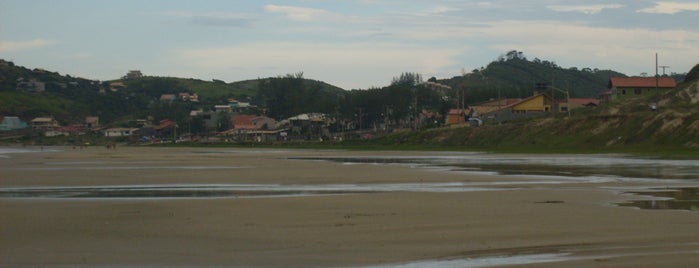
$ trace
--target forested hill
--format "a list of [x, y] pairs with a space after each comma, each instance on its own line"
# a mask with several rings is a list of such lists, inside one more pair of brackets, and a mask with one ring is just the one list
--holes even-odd
[[[99, 116], [102, 124], [110, 124], [135, 118], [143, 118], [157, 113], [158, 117], [176, 119], [183, 118], [189, 113], [189, 109], [208, 109], [218, 104], [227, 104], [230, 97], [240, 101], [249, 102], [264, 107], [265, 103], [260, 103], [271, 94], [269, 84], [291, 90], [298, 93], [294, 101], [308, 109], [313, 107], [304, 103], [319, 102], [327, 102], [336, 105], [338, 94], [346, 92], [344, 90], [320, 81], [303, 78], [301, 73], [279, 77], [265, 78], [229, 83], [219, 80], [206, 81], [197, 79], [185, 78], [144, 76], [135, 78], [125, 78], [108, 81], [97, 81], [83, 78], [73, 77], [42, 69], [31, 69], [16, 65], [12, 62], [0, 60], [0, 115], [18, 116], [26, 121], [43, 116], [53, 116], [62, 124], [69, 124], [82, 121], [87, 116]], [[177, 94], [180, 93], [196, 93], [199, 97], [199, 103], [176, 103], [167, 109], [168, 113], [164, 112], [160, 100], [161, 94]], [[290, 85], [283, 83], [290, 81], [298, 84]], [[302, 95], [307, 99], [299, 99]]]
[[498, 93], [503, 98], [521, 98], [531, 96], [537, 83], [551, 83], [555, 87], [564, 90], [570, 90], [571, 97], [585, 97], [596, 98], [597, 94], [606, 89], [610, 77], [627, 75], [615, 71], [586, 68], [579, 69], [575, 67], [565, 68], [558, 66], [555, 62], [536, 58], [532, 60], [527, 59], [522, 52], [511, 51], [484, 67], [480, 68], [466, 74], [448, 79], [438, 80], [438, 82], [448, 85], [455, 89], [464, 89], [467, 103], [474, 103], [498, 97]]

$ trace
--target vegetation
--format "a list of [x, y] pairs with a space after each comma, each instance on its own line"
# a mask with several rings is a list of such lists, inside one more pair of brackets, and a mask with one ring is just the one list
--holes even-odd
[[[347, 91], [320, 81], [305, 79], [301, 73], [229, 83], [219, 80], [208, 81], [165, 77], [143, 77], [101, 82], [67, 76], [39, 69], [30, 70], [7, 62], [0, 64], [0, 115], [18, 115], [25, 120], [41, 116], [54, 116], [63, 125], [80, 122], [88, 115], [98, 115], [103, 126], [128, 126], [134, 119], [173, 120], [180, 126], [187, 125], [193, 133], [205, 132], [204, 123], [200, 118], [189, 118], [189, 112], [196, 109], [210, 110], [214, 105], [227, 103], [230, 98], [253, 104], [260, 108], [249, 113], [264, 114], [279, 120], [304, 113], [326, 113], [337, 119], [331, 130], [344, 132], [347, 122], [354, 122], [354, 129], [379, 129], [383, 126], [390, 126], [394, 129], [410, 129], [374, 139], [317, 144], [299, 143], [291, 146], [320, 146], [364, 148], [474, 150], [569, 152], [642, 151], [689, 152], [699, 146], [699, 108], [699, 64], [683, 77], [685, 81], [675, 91], [642, 98], [621, 100], [593, 110], [574, 110], [571, 117], [562, 114], [546, 118], [517, 121], [502, 125], [488, 125], [478, 128], [439, 128], [441, 124], [424, 124], [416, 132], [414, 124], [417, 114], [426, 111], [437, 117], [444, 116], [449, 109], [458, 107], [459, 96], [464, 95], [468, 104], [500, 97], [519, 98], [531, 96], [539, 83], [552, 83], [555, 87], [571, 91], [571, 97], [596, 97], [600, 90], [606, 89], [610, 77], [625, 75], [610, 70], [563, 68], [552, 61], [526, 58], [522, 52], [510, 51], [488, 65], [461, 76], [440, 80], [433, 77], [427, 81], [448, 85], [452, 88], [436, 90], [425, 85], [420, 74], [403, 73], [395, 77], [390, 85], [380, 88]], [[161, 94], [198, 93], [200, 102], [160, 101]], [[22, 79], [35, 79], [46, 84], [45, 91], [29, 93], [17, 88]], [[217, 130], [224, 130], [230, 125], [229, 117], [219, 117]], [[110, 83], [125, 83], [125, 88], [110, 91]], [[647, 107], [652, 103], [657, 103], [658, 111], [652, 111]]]
[[529, 61], [521, 51], [512, 50], [489, 64], [464, 75], [443, 80], [436, 80], [455, 89], [464, 91], [467, 103], [476, 103], [500, 97], [517, 98], [523, 98], [531, 96], [536, 89], [536, 84], [543, 83], [548, 83], [558, 88], [570, 91], [571, 97], [586, 98], [596, 98], [600, 92], [607, 88], [610, 77], [620, 76], [625, 77], [622, 73], [609, 70], [600, 70], [596, 68], [585, 68], [579, 69], [575, 67], [565, 68], [559, 66], [553, 61], [543, 60], [536, 58]]
[[[638, 153], [679, 157], [699, 157], [699, 153], [696, 149], [699, 145], [699, 87], [699, 81], [693, 81], [666, 93], [618, 101], [597, 109], [589, 110], [574, 110], [571, 117], [561, 114], [544, 118], [524, 120], [501, 125], [486, 125], [481, 127], [447, 128], [415, 132], [411, 131], [401, 132], [371, 140], [363, 141], [364, 145], [372, 145], [382, 147], [409, 147], [420, 144], [436, 148], [440, 147], [453, 150], [484, 150], [506, 152], [588, 153], [597, 152], [617, 152]], [[649, 103], [658, 103], [658, 108], [655, 112], [649, 108]]]

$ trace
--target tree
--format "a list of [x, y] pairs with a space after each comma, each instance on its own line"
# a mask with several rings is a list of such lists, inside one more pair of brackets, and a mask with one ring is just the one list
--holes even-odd
[[216, 130], [218, 131], [222, 131], [229, 130], [231, 127], [231, 118], [229, 114], [225, 112], [221, 112], [218, 117]]
[[393, 86], [397, 86], [410, 87], [415, 86], [422, 83], [423, 82], [422, 77], [421, 75], [417, 73], [405, 72], [406, 73], [402, 73], [399, 77], [393, 77], [391, 85]]

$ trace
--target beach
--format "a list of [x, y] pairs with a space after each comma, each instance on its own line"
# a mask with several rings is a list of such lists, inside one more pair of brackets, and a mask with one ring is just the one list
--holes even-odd
[[[430, 159], [488, 158], [497, 156], [462, 153], [268, 149], [120, 147], [115, 149], [52, 147], [4, 154], [0, 159], [0, 188], [24, 193], [39, 189], [84, 196], [0, 197], [0, 267], [58, 266], [219, 267], [391, 267], [405, 265], [443, 267], [452, 264], [479, 266], [519, 265], [523, 267], [687, 267], [699, 265], [699, 212], [667, 209], [652, 210], [620, 206], [616, 204], [650, 197], [625, 193], [630, 189], [650, 189], [660, 187], [696, 187], [697, 179], [623, 179], [611, 177], [510, 174], [478, 170], [466, 170], [411, 161], [336, 161], [341, 158], [362, 159], [368, 157], [390, 159], [411, 156]], [[142, 194], [144, 187], [150, 187], [164, 195], [158, 198], [130, 197], [133, 192]], [[111, 187], [125, 187], [116, 196], [104, 197], [105, 192], [89, 195], [83, 193]], [[192, 196], [168, 196], [170, 192], [183, 189]], [[176, 188], [161, 191], [163, 186]]]

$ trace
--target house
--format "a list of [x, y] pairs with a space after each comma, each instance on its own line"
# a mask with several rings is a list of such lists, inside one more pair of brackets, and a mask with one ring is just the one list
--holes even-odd
[[528, 118], [541, 116], [549, 113], [553, 111], [553, 107], [554, 101], [547, 93], [535, 93], [534, 95], [528, 98], [503, 106], [499, 109], [491, 111], [486, 113], [480, 114], [480, 118], [486, 121], [504, 122], [505, 121], [522, 118]]
[[168, 119], [162, 119], [164, 120], [160, 120], [158, 125], [153, 127], [154, 130], [157, 136], [162, 136], [167, 132], [172, 129], [174, 130], [174, 129], [178, 127], [176, 123], [172, 120]]
[[54, 118], [50, 117], [39, 117], [30, 121], [30, 126], [31, 126], [33, 130], [42, 131], [46, 131], [53, 130], [59, 127], [58, 123]]
[[599, 99], [589, 98], [570, 98], [567, 100], [559, 100], [559, 112], [567, 112], [565, 111], [581, 108], [591, 108], [598, 107], [601, 101]]
[[451, 91], [452, 87], [440, 83], [428, 81], [421, 84], [428, 89], [445, 94], [450, 91]]
[[535, 95], [518, 102], [511, 105], [511, 109], [513, 113], [521, 114], [535, 112], [547, 112], [552, 111], [553, 103], [552, 99], [546, 94], [535, 93]]
[[231, 120], [232, 129], [220, 133], [221, 135], [232, 136], [237, 140], [242, 141], [255, 141], [259, 142], [264, 141], [275, 141], [280, 139], [282, 130], [270, 130], [276, 128], [277, 122], [273, 119], [265, 116], [249, 115], [235, 115]]
[[521, 101], [521, 99], [515, 98], [505, 98], [507, 99], [491, 100], [484, 102], [473, 104], [469, 106], [471, 110], [470, 112], [472, 117], [479, 117], [484, 114], [490, 113], [496, 111], [513, 104]]
[[52, 130], [46, 131], [44, 132], [44, 136], [49, 137], [63, 136], [80, 135], [84, 135], [83, 126], [78, 124], [76, 125], [66, 126], [62, 126]]
[[36, 93], [45, 91], [45, 83], [41, 82], [34, 78], [27, 80], [23, 78], [19, 78], [17, 81], [17, 85], [16, 89], [19, 91], [24, 91], [32, 93]]
[[108, 137], [127, 137], [132, 135], [139, 129], [135, 128], [110, 128], [105, 130], [105, 136]]
[[129, 79], [134, 79], [143, 77], [143, 75], [141, 71], [139, 70], [131, 70], [126, 74], [126, 78]]
[[223, 112], [228, 113], [232, 112], [232, 109], [230, 105], [215, 105], [214, 108], [215, 112], [218, 113]]
[[607, 103], [613, 100], [613, 91], [611, 90], [604, 90], [598, 94], [600, 102], [603, 103]]
[[462, 109], [450, 109], [448, 112], [447, 116], [447, 120], [446, 124], [451, 125], [453, 125], [465, 123], [468, 116], [468, 110]]
[[27, 123], [22, 121], [19, 117], [13, 116], [0, 116], [0, 131], [8, 131], [27, 128], [28, 127]]
[[243, 102], [230, 98], [228, 101], [231, 111], [237, 113], [242, 113], [250, 109], [252, 106], [251, 104], [247, 102]]
[[331, 136], [329, 131], [328, 126], [331, 122], [329, 117], [324, 114], [320, 113], [309, 113], [305, 114], [301, 114], [290, 118], [288, 120], [291, 130], [291, 139], [310, 139], [327, 137]]
[[110, 91], [115, 92], [125, 89], [127, 86], [122, 82], [113, 82], [109, 84]]
[[273, 119], [265, 116], [249, 115], [235, 115], [231, 120], [231, 125], [233, 129], [240, 130], [267, 130], [276, 128], [277, 122]]
[[609, 83], [608, 88], [612, 91], [611, 98], [614, 99], [645, 95], [661, 90], [673, 89], [677, 86], [676, 81], [671, 77], [664, 76], [662, 77], [611, 77]]
[[87, 116], [85, 119], [85, 127], [89, 129], [99, 127], [99, 117], [95, 116]]
[[178, 96], [180, 99], [181, 100], [186, 102], [189, 101], [193, 102], [197, 102], [199, 101], [198, 96], [199, 95], [195, 93], [191, 94], [190, 94], [186, 92], [183, 93], [179, 93]]
[[162, 102], [171, 103], [177, 98], [175, 94], [162, 94], [160, 98], [161, 103]]

